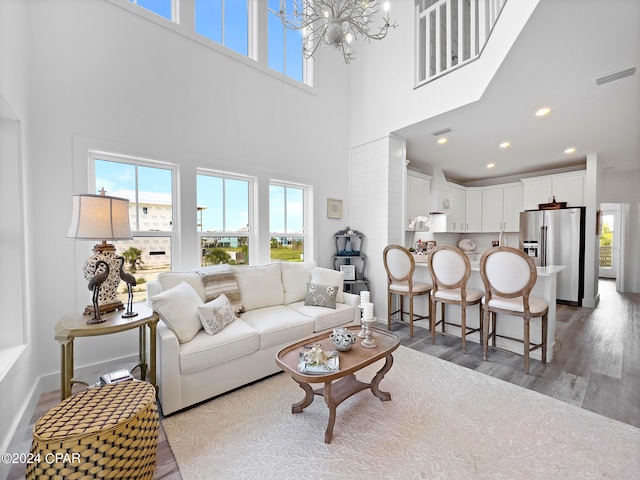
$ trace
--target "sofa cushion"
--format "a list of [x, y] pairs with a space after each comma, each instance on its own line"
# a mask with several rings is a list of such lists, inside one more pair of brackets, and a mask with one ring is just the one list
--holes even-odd
[[252, 353], [258, 350], [260, 341], [258, 332], [240, 319], [236, 320], [216, 335], [210, 336], [202, 329], [190, 342], [180, 345], [180, 374], [188, 374], [200, 371]]
[[201, 330], [202, 326], [198, 313], [198, 306], [203, 305], [203, 301], [196, 292], [191, 285], [182, 281], [179, 285], [162, 292], [152, 297], [153, 308], [165, 323], [175, 334], [180, 343], [188, 342]]
[[235, 314], [239, 314], [242, 310], [241, 297], [234, 272], [229, 265], [225, 264], [197, 268], [193, 270], [200, 276], [205, 290], [205, 301], [209, 302], [224, 294], [227, 298]]
[[260, 333], [260, 350], [283, 344], [296, 342], [303, 338], [312, 334], [314, 325], [313, 319], [282, 305], [248, 311], [242, 314], [242, 320]]
[[315, 306], [334, 309], [336, 308], [336, 298], [338, 290], [337, 286], [320, 285], [312, 283], [307, 283], [307, 293], [305, 301], [305, 305], [310, 306]]
[[338, 286], [338, 292], [336, 298], [336, 303], [344, 303], [343, 287], [344, 277], [344, 272], [319, 267], [313, 267], [311, 273], [311, 283], [330, 286]]
[[282, 273], [282, 280], [284, 291], [284, 305], [304, 300], [307, 293], [307, 284], [311, 279], [311, 269], [315, 266], [315, 262], [283, 262], [280, 264]]
[[314, 323], [314, 332], [317, 332], [345, 325], [353, 322], [354, 318], [354, 307], [351, 305], [337, 303], [335, 310], [316, 306], [307, 306], [302, 302], [296, 302], [286, 307], [306, 316], [312, 319]]
[[255, 309], [277, 305], [283, 305], [284, 299], [284, 293], [281, 276], [281, 268], [279, 263], [257, 266], [232, 266], [232, 270], [234, 271], [241, 295], [241, 301], [245, 311], [255, 310]]
[[198, 306], [198, 314], [205, 332], [210, 335], [214, 335], [220, 332], [237, 318], [225, 294], [222, 294], [215, 299], [203, 305]]
[[192, 286], [203, 302], [206, 300], [204, 285], [199, 275], [194, 272], [183, 273], [177, 272], [166, 272], [158, 274], [157, 278], [160, 291], [161, 292], [168, 290], [178, 285], [183, 282], [185, 282]]

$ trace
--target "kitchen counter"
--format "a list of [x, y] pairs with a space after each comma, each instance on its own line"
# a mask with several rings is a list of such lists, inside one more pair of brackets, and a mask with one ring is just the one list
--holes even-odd
[[[567, 267], [559, 265], [553, 265], [544, 267], [537, 267], [537, 280], [532, 291], [531, 295], [546, 299], [549, 303], [547, 326], [547, 362], [551, 361], [554, 352], [556, 323], [556, 278], [558, 273]], [[520, 339], [523, 337], [523, 323], [522, 318], [498, 313], [498, 333]], [[473, 288], [484, 291], [484, 286], [480, 275], [479, 262], [471, 262], [471, 276], [467, 284], [467, 288]], [[427, 262], [417, 262], [414, 277], [416, 281], [432, 281]], [[498, 337], [497, 342], [498, 346], [518, 354], [523, 355], [523, 344]], [[541, 332], [541, 318], [531, 318], [531, 343], [539, 343]], [[467, 325], [471, 327], [479, 327], [478, 306], [467, 307]], [[425, 314], [429, 311], [427, 301], [422, 297], [415, 297], [414, 302], [414, 311], [419, 314]], [[446, 316], [448, 320], [455, 321], [460, 318], [460, 306], [446, 304]], [[447, 325], [447, 332], [460, 336], [460, 329], [453, 326]], [[467, 336], [467, 341], [481, 342], [478, 332]], [[531, 358], [541, 360], [541, 349], [531, 352]], [[437, 319], [441, 318], [441, 313], [437, 313]]]

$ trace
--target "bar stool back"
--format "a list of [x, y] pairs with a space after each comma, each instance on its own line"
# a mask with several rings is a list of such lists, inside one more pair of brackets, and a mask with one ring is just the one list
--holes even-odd
[[[466, 335], [482, 330], [482, 315], [481, 300], [484, 292], [474, 289], [468, 289], [466, 285], [471, 273], [471, 265], [468, 257], [459, 247], [449, 246], [439, 246], [430, 251], [428, 260], [433, 286], [431, 294], [431, 320], [430, 324], [432, 343], [435, 343], [437, 325], [441, 325], [442, 333], [446, 334], [445, 325], [454, 325], [461, 328], [462, 351], [466, 354]], [[447, 322], [445, 318], [445, 304], [451, 304], [460, 305], [461, 311], [461, 317], [460, 324]], [[466, 325], [466, 306], [479, 304], [478, 328], [471, 328]], [[440, 320], [436, 322], [438, 302], [442, 304], [442, 315]]]
[[[499, 349], [496, 345], [496, 337], [506, 338], [524, 344], [524, 368], [525, 374], [529, 374], [529, 363], [530, 351], [542, 348], [542, 362], [546, 364], [548, 301], [542, 298], [529, 296], [537, 280], [537, 271], [533, 260], [521, 250], [512, 247], [498, 246], [487, 250], [482, 256], [480, 262], [480, 272], [485, 288], [485, 295], [483, 299], [484, 312], [483, 327], [484, 331], [483, 339], [484, 359], [487, 361], [489, 329], [489, 320], [492, 319], [492, 347]], [[522, 340], [504, 335], [498, 335], [496, 331], [497, 313], [502, 313], [522, 317], [524, 325], [524, 334]], [[539, 344], [530, 345], [530, 318], [541, 317], [541, 340]]]

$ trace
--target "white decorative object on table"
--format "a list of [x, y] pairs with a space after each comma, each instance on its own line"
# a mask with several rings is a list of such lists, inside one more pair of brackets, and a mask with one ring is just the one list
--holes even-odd
[[333, 329], [333, 333], [329, 336], [338, 351], [347, 351], [351, 350], [352, 345], [357, 342], [357, 337], [351, 331], [346, 328], [337, 328]]
[[373, 334], [371, 328], [372, 324], [375, 322], [375, 318], [373, 316], [373, 303], [368, 302], [362, 305], [363, 312], [362, 317], [362, 323], [365, 333], [365, 337], [361, 344], [364, 348], [374, 348], [378, 345], [372, 337]]
[[[363, 309], [365, 303], [370, 303], [370, 292], [366, 290], [364, 290], [360, 292], [360, 304], [357, 306], [361, 309]], [[365, 326], [363, 322], [361, 322], [362, 327], [360, 331], [357, 335], [360, 338], [365, 338]]]

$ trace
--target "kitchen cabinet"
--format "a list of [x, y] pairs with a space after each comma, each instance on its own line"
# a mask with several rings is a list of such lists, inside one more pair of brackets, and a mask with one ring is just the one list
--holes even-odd
[[466, 194], [465, 187], [459, 186], [455, 184], [448, 183], [450, 197], [449, 200], [449, 211], [447, 217], [447, 232], [464, 232], [465, 230]]
[[464, 232], [478, 232], [482, 231], [483, 220], [483, 189], [475, 188], [466, 188], [465, 213], [465, 225]]
[[407, 223], [405, 226], [406, 229], [411, 221], [418, 216], [425, 216], [429, 215], [430, 209], [430, 181], [431, 177], [411, 170], [407, 170], [407, 183], [406, 210]]
[[586, 172], [582, 171], [580, 172], [575, 172], [522, 179], [524, 186], [525, 210], [533, 210], [538, 209], [538, 204], [551, 202], [555, 195], [557, 202], [567, 202], [568, 207], [584, 205], [584, 185], [586, 177]]
[[492, 188], [484, 188], [482, 191], [482, 232], [497, 232], [501, 231], [514, 232], [519, 231], [519, 214], [524, 208], [524, 186], [520, 184], [515, 184]]

